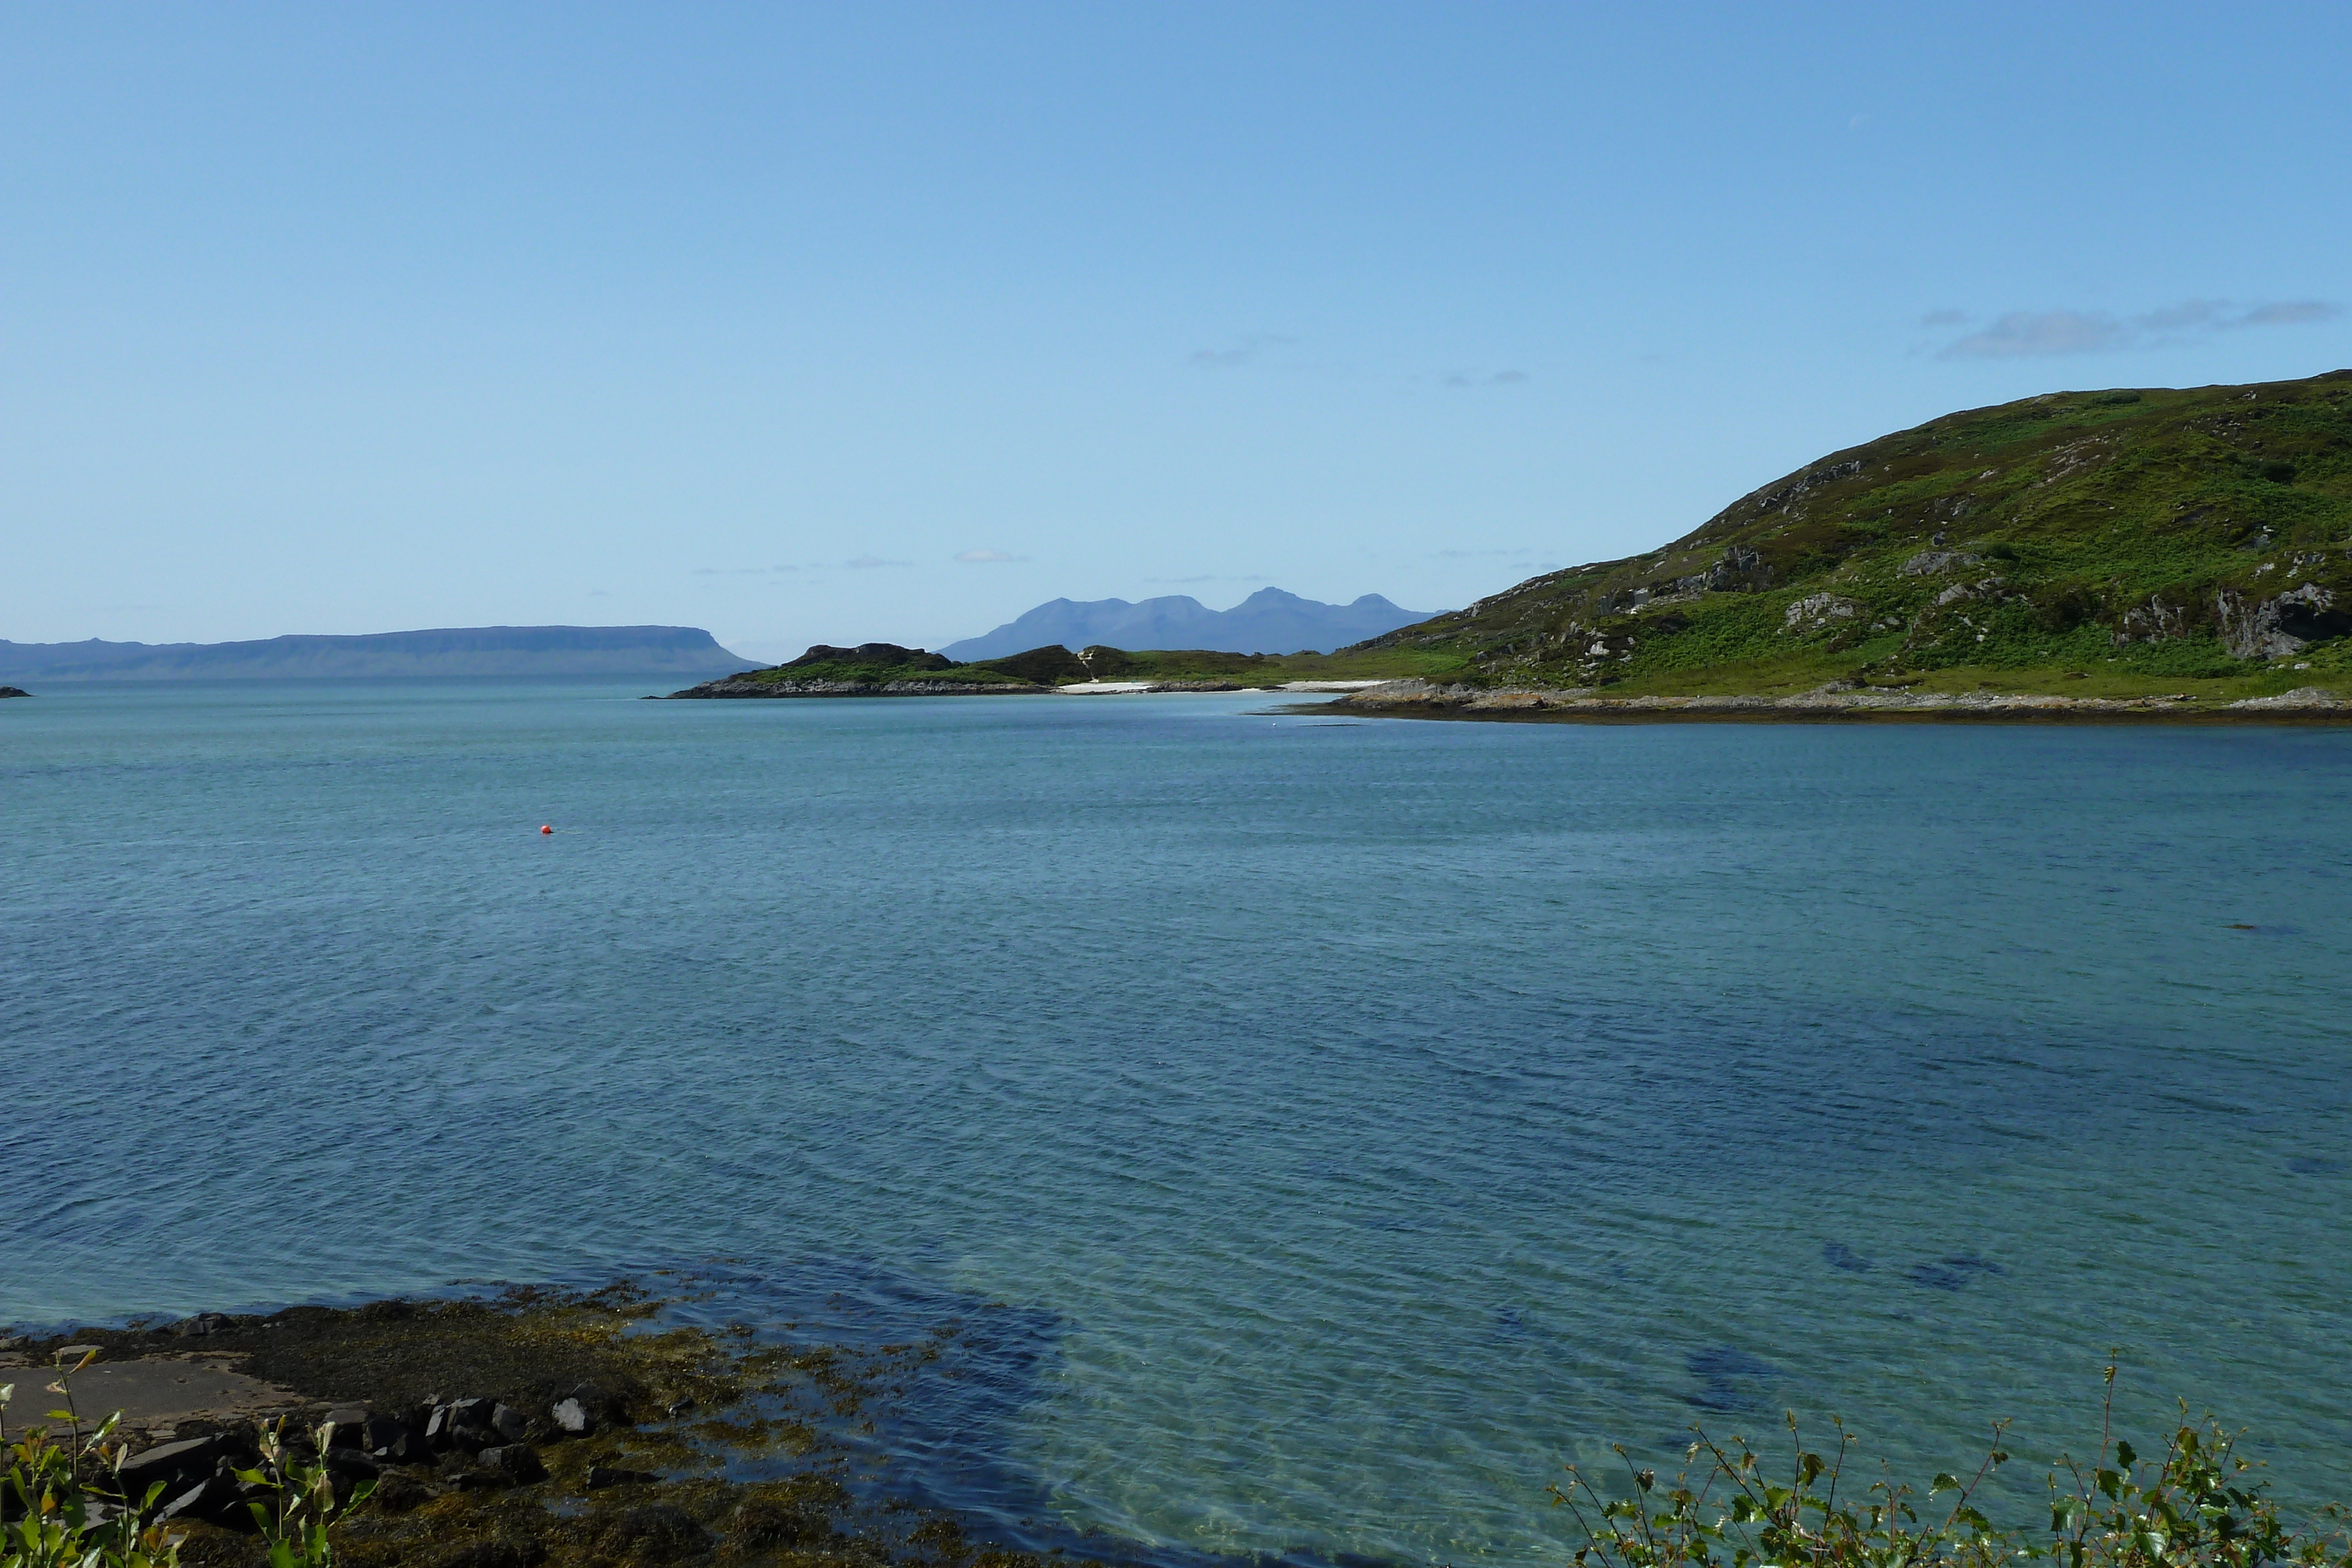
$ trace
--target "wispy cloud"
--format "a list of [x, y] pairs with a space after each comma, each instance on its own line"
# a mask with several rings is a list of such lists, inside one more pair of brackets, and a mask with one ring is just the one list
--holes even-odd
[[908, 567], [912, 565], [910, 561], [883, 559], [868, 556], [862, 556], [843, 563], [845, 568], [852, 570], [866, 570]]
[[1243, 338], [1236, 346], [1225, 350], [1198, 350], [1190, 356], [1190, 362], [1198, 367], [1209, 369], [1236, 369], [1256, 362], [1266, 348], [1293, 345], [1297, 340], [1278, 334], [1256, 334]]
[[1450, 388], [1515, 385], [1526, 382], [1531, 379], [1527, 372], [1513, 369], [1490, 373], [1478, 371], [1454, 371], [1439, 378], [1440, 384]]
[[1009, 563], [1027, 560], [1029, 558], [994, 549], [973, 549], [961, 552], [954, 558], [958, 562], [969, 564], [982, 564]]
[[753, 566], [727, 568], [709, 567], [693, 569], [692, 575], [702, 576], [733, 576], [763, 575], [772, 569]]
[[1925, 328], [1937, 328], [1961, 325], [1969, 319], [1969, 312], [1958, 309], [1938, 309], [1925, 314], [1919, 319], [1919, 325]]
[[[1939, 356], [1946, 359], [2007, 358], [2111, 351], [2154, 346], [2196, 334], [2332, 320], [2343, 314], [2340, 306], [2318, 300], [2272, 302], [2242, 308], [2226, 300], [2192, 299], [2125, 319], [2105, 312], [2067, 310], [2009, 312], [1944, 347]], [[1938, 318], [1958, 313], [1937, 312], [1923, 319], [1923, 324], [1937, 324]]]
[[1413, 381], [1433, 381], [1439, 385], [1453, 385], [1455, 389], [1465, 385], [1521, 385], [1535, 379], [1521, 369], [1500, 369], [1496, 371], [1484, 371], [1480, 369], [1454, 369], [1440, 376], [1413, 376]]
[[2236, 319], [2222, 324], [2232, 327], [2245, 327], [2295, 324], [2336, 319], [2343, 314], [2342, 308], [2332, 303], [2321, 301], [2293, 301], [2269, 304], [2253, 308]]

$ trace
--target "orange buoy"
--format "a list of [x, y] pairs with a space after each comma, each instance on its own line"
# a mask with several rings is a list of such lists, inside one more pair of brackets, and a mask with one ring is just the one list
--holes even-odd
[[551, 835], [553, 831], [551, 825], [545, 825], [543, 824], [539, 831], [543, 835]]

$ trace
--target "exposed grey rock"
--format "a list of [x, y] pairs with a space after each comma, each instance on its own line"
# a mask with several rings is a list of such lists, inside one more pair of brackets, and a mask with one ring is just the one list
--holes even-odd
[[2325, 688], [2306, 686], [2270, 696], [2239, 700], [2226, 706], [2233, 709], [2274, 710], [2334, 710], [2352, 706]]
[[2309, 582], [2252, 606], [2238, 593], [2225, 589], [2217, 598], [2223, 645], [2232, 656], [2244, 659], [2284, 657], [2302, 650], [2309, 642], [2342, 634], [2352, 628], [2352, 617], [2336, 610], [2331, 593], [2317, 582]]
[[1784, 613], [1784, 630], [1790, 632], [1819, 630], [1835, 622], [1853, 619], [1860, 611], [1860, 606], [1853, 600], [1827, 592], [1817, 592], [1804, 597], [1789, 605]]
[[227, 1315], [215, 1312], [205, 1312], [167, 1325], [163, 1332], [174, 1335], [187, 1337], [203, 1337], [227, 1331], [234, 1327], [234, 1322]]
[[28, 697], [31, 694], [21, 688], [12, 685], [0, 685], [0, 699], [21, 697]]
[[492, 1409], [490, 1424], [499, 1436], [510, 1443], [520, 1443], [529, 1434], [529, 1418], [523, 1411], [500, 1402]]
[[1983, 558], [1971, 553], [1938, 550], [1918, 552], [1905, 560], [1898, 569], [1899, 575], [1907, 576], [1935, 575], [1945, 571], [1980, 564]]

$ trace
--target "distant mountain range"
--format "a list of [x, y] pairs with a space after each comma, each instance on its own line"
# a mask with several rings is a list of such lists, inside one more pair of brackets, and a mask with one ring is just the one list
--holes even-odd
[[1316, 601], [1267, 587], [1226, 612], [1211, 611], [1191, 596], [1164, 596], [1134, 602], [1115, 599], [1094, 601], [1052, 601], [983, 635], [958, 642], [940, 651], [958, 663], [1002, 657], [1055, 643], [1076, 650], [1100, 644], [1129, 650], [1205, 650], [1241, 653], [1290, 653], [1309, 650], [1325, 653], [1427, 620], [1437, 612], [1403, 610], [1378, 594], [1367, 594], [1344, 606]]
[[213, 644], [113, 643], [18, 643], [0, 640], [0, 681], [21, 685], [28, 682], [460, 675], [646, 674], [717, 675], [757, 664], [724, 649], [704, 629], [678, 627], [499, 627], [427, 630], [359, 635], [297, 635]]

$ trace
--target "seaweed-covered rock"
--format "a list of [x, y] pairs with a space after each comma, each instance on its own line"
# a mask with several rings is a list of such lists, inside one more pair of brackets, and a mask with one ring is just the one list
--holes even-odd
[[710, 1536], [685, 1509], [664, 1503], [649, 1503], [619, 1511], [602, 1521], [596, 1531], [595, 1546], [613, 1556], [635, 1555], [650, 1562], [667, 1562], [706, 1551], [713, 1544]]
[[592, 1463], [585, 1474], [585, 1487], [591, 1490], [598, 1490], [619, 1487], [656, 1484], [660, 1479], [656, 1474]]
[[752, 1498], [737, 1506], [729, 1521], [729, 1533], [740, 1544], [760, 1547], [802, 1548], [826, 1541], [835, 1532], [822, 1510], [793, 1505], [771, 1499]]
[[527, 1444], [515, 1443], [483, 1450], [478, 1458], [482, 1469], [494, 1472], [514, 1484], [527, 1484], [546, 1479], [548, 1473], [543, 1461], [535, 1449]]

